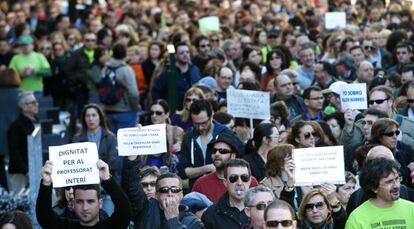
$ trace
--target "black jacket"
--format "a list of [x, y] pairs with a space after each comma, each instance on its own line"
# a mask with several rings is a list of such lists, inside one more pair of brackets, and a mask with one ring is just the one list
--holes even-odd
[[229, 201], [229, 195], [227, 191], [226, 193], [222, 195], [217, 203], [211, 206], [206, 210], [202, 216], [202, 220], [204, 224], [206, 229], [215, 229], [219, 228], [232, 229], [240, 229], [244, 225], [248, 224], [248, 218], [244, 211], [240, 211], [237, 207], [231, 207]]
[[88, 91], [87, 83], [90, 78], [92, 78], [87, 75], [89, 74], [87, 70], [92, 66], [84, 52], [84, 48], [81, 48], [73, 52], [72, 56], [67, 60], [64, 70], [68, 78], [67, 83], [71, 93], [76, 93], [79, 91]]
[[132, 208], [132, 219], [135, 224], [135, 228], [146, 229], [174, 229], [187, 228], [200, 229], [204, 228], [203, 223], [194, 214], [189, 211], [187, 207], [181, 205], [179, 209], [179, 217], [168, 220], [165, 218], [163, 210], [161, 209], [158, 201], [152, 198], [148, 199], [145, 194], [138, 175], [140, 162], [139, 158], [134, 161], [125, 160], [122, 181], [122, 185], [130, 200]]
[[28, 155], [27, 136], [33, 132], [34, 126], [31, 120], [22, 114], [20, 114], [16, 120], [11, 124], [8, 130], [7, 135], [10, 156], [9, 169], [9, 173], [14, 174], [28, 174]]

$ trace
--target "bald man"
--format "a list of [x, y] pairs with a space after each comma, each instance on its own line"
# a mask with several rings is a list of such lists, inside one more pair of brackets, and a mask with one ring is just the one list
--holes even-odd
[[[354, 192], [351, 196], [348, 202], [347, 208], [346, 210], [348, 215], [350, 215], [352, 211], [365, 202], [368, 198], [365, 194], [362, 188], [360, 188]], [[392, 160], [396, 160], [395, 159], [392, 152], [391, 152], [389, 148], [388, 148], [384, 146], [380, 145], [372, 148], [367, 154], [366, 160], [370, 159], [379, 158], [384, 158]], [[411, 189], [402, 184], [400, 186], [400, 197], [407, 200], [414, 202], [414, 190]]]

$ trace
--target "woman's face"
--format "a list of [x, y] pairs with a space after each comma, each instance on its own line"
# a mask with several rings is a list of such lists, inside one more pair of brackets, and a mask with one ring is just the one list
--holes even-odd
[[300, 130], [300, 134], [295, 139], [298, 144], [299, 149], [300, 148], [304, 148], [315, 147], [315, 143], [316, 139], [315, 138], [316, 134], [312, 126], [310, 125], [304, 125]]
[[201, 99], [198, 95], [194, 94], [190, 94], [192, 95], [188, 95], [185, 99], [185, 106], [187, 110], [190, 110], [190, 107], [192, 103], [196, 100], [200, 100]]
[[261, 31], [258, 36], [258, 41], [259, 45], [266, 45], [267, 43], [267, 35], [266, 31]]
[[341, 203], [343, 205], [347, 205], [348, 202], [351, 195], [355, 190], [355, 186], [357, 184], [351, 180], [345, 184], [338, 188], [336, 195], [338, 199]]
[[143, 186], [144, 193], [146, 194], [147, 198], [155, 198], [155, 191], [156, 193], [155, 186], [157, 177], [152, 175], [147, 175], [149, 176], [146, 176], [141, 179], [141, 183]]
[[43, 42], [40, 46], [39, 48], [41, 53], [46, 57], [50, 57], [52, 53], [52, 49], [51, 44], [50, 42]]
[[336, 139], [340, 139], [339, 138], [341, 134], [342, 130], [336, 119], [332, 118], [327, 121], [327, 125], [328, 124], [330, 128], [332, 133]]
[[280, 137], [279, 132], [276, 127], [273, 127], [272, 129], [272, 133], [271, 135], [267, 137], [268, 141], [268, 145], [269, 149], [270, 149], [278, 145], [279, 143]]
[[160, 57], [161, 51], [159, 46], [157, 45], [152, 45], [150, 48], [150, 58], [152, 59], [156, 59], [156, 60], [160, 59]]
[[261, 55], [255, 50], [253, 50], [253, 51], [249, 53], [248, 58], [248, 60], [253, 62], [254, 63], [258, 66], [260, 65], [261, 61]]
[[65, 197], [67, 202], [71, 202], [74, 198], [74, 191], [72, 187], [68, 188], [70, 189], [65, 189]]
[[158, 104], [155, 104], [151, 106], [150, 110], [150, 114], [151, 120], [153, 124], [162, 124], [166, 123], [166, 121], [168, 117], [169, 114], [165, 112], [162, 106]]
[[277, 55], [279, 54], [273, 53], [270, 59], [269, 58], [271, 68], [275, 70], [276, 70], [280, 69], [282, 64], [282, 60], [281, 56]]
[[101, 123], [100, 117], [97, 110], [94, 108], [88, 108], [85, 113], [85, 120], [86, 126], [87, 126], [89, 130], [96, 130], [100, 125], [100, 121]]
[[381, 144], [391, 149], [395, 149], [397, 147], [398, 139], [397, 141], [398, 137], [399, 132], [400, 132], [396, 126], [392, 126], [394, 127], [390, 131], [383, 133], [379, 140]]
[[310, 207], [305, 207], [305, 213], [306, 217], [311, 223], [315, 225], [319, 225], [323, 224], [326, 220], [328, 216], [329, 212], [329, 210], [326, 205], [323, 198], [320, 194], [314, 195], [316, 196], [311, 197], [307, 204]]

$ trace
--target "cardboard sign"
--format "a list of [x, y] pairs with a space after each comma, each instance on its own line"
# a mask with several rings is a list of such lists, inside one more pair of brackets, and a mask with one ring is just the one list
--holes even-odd
[[140, 155], [147, 155], [163, 153], [167, 152], [167, 147], [166, 124], [157, 124], [155, 125], [150, 125], [140, 128], [129, 128], [119, 129], [117, 135], [118, 147], [118, 151], [120, 156]]
[[99, 159], [96, 143], [88, 142], [83, 142], [81, 143], [76, 143], [58, 146], [53, 146], [49, 147], [49, 158], [53, 163], [52, 179], [54, 188], [59, 187], [64, 187], [77, 185], [96, 184], [100, 184], [99, 171], [96, 164]]
[[266, 92], [247, 90], [227, 90], [227, 106], [228, 112], [235, 117], [247, 118], [254, 119], [259, 119], [270, 120], [270, 93]]
[[341, 184], [345, 184], [345, 172], [344, 163], [343, 146], [332, 146], [328, 147], [307, 148], [299, 149], [294, 149], [293, 153], [293, 157], [295, 164], [295, 186], [319, 185], [324, 183]]
[[198, 21], [199, 27], [201, 33], [205, 34], [211, 31], [220, 31], [220, 25], [219, 18], [216, 16], [208, 16], [210, 17], [206, 17], [202, 18]]
[[341, 86], [340, 96], [341, 104], [341, 108], [342, 110], [351, 109], [358, 110], [363, 109], [367, 109], [367, 91], [366, 84], [364, 83], [361, 83], [357, 84], [348, 84]]
[[344, 12], [327, 12], [325, 15], [325, 28], [328, 29], [345, 28], [346, 26], [346, 13]]

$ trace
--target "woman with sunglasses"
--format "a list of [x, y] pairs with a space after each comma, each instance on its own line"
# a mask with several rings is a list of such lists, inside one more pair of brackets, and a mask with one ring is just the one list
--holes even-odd
[[292, 229], [296, 229], [297, 224], [296, 217], [294, 210], [291, 205], [286, 202], [282, 200], [276, 200], [267, 206], [264, 212], [265, 228], [267, 229], [280, 228]]
[[413, 187], [411, 181], [410, 174], [414, 169], [414, 158], [411, 154], [412, 151], [410, 146], [406, 144], [402, 141], [399, 141], [398, 138], [401, 133], [398, 122], [388, 118], [381, 118], [374, 122], [371, 129], [371, 135], [369, 143], [382, 145], [388, 148], [393, 152], [395, 159], [399, 162], [401, 166], [400, 171], [403, 179], [402, 184], [403, 184], [409, 187]]
[[244, 159], [249, 162], [252, 174], [259, 182], [266, 176], [265, 171], [265, 165], [267, 161], [269, 151], [278, 144], [280, 138], [279, 133], [277, 129], [273, 124], [267, 123], [260, 124], [254, 129], [253, 138], [248, 141], [246, 146], [245, 155]]
[[347, 215], [344, 209], [341, 204], [336, 197], [336, 186], [332, 184], [322, 184], [320, 189], [314, 189], [309, 191], [304, 197], [300, 205], [298, 210], [299, 226], [298, 228], [305, 229], [339, 229], [344, 228], [346, 223]]
[[293, 124], [287, 138], [287, 143], [291, 144], [295, 146], [295, 148], [306, 148], [315, 147], [316, 141], [318, 140], [318, 136], [316, 134], [315, 130], [310, 122], [308, 121], [299, 120]]
[[191, 87], [193, 88], [188, 89], [186, 93], [184, 95], [183, 105], [183, 109], [172, 116], [171, 121], [171, 125], [175, 125], [180, 127], [185, 131], [191, 127], [193, 126], [192, 121], [190, 115], [190, 107], [192, 103], [196, 100], [205, 99], [205, 97], [201, 89], [200, 89], [196, 87]]
[[156, 182], [157, 178], [161, 175], [159, 170], [157, 167], [153, 166], [144, 166], [140, 171], [138, 175], [140, 179], [141, 184], [143, 188], [143, 190], [148, 199], [153, 198], [155, 198], [156, 188]]
[[145, 165], [151, 166], [155, 166], [160, 168], [167, 165], [169, 172], [176, 172], [176, 164], [179, 160], [175, 154], [181, 151], [181, 143], [183, 138], [184, 132], [181, 127], [170, 125], [169, 122], [169, 107], [167, 101], [162, 99], [158, 99], [151, 104], [149, 112], [152, 124], [166, 124], [166, 128], [168, 151], [167, 153], [152, 155], [146, 155], [141, 158]]

